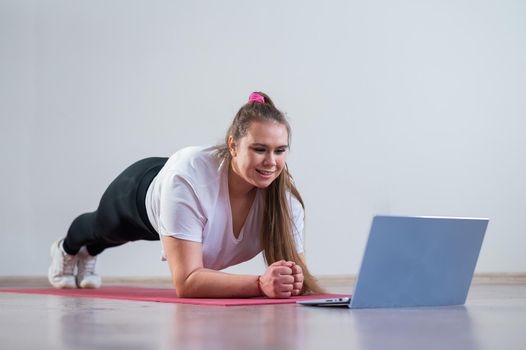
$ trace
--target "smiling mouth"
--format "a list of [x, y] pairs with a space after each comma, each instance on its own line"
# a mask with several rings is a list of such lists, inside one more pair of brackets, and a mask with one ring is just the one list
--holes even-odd
[[256, 171], [260, 174], [264, 176], [270, 176], [275, 173], [272, 171], [267, 171], [256, 169]]

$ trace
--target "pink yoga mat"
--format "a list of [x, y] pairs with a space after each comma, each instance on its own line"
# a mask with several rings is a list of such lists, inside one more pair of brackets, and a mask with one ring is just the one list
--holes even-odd
[[94, 298], [145, 301], [203, 305], [226, 306], [261, 305], [274, 304], [289, 304], [294, 303], [299, 300], [308, 300], [324, 298], [348, 297], [351, 295], [329, 294], [322, 294], [307, 296], [301, 296], [284, 299], [275, 299], [259, 297], [254, 298], [179, 298], [175, 296], [175, 290], [170, 288], [144, 288], [122, 287], [105, 287], [98, 289], [65, 289], [43, 288], [7, 289], [0, 289], [0, 292], [32, 294], [39, 294], [63, 296]]

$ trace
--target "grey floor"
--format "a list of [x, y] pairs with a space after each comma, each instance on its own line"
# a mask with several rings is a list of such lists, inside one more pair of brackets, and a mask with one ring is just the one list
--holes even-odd
[[[478, 283], [472, 285], [466, 306], [460, 307], [363, 310], [352, 310], [340, 308], [318, 308], [293, 305], [275, 305], [244, 307], [218, 307], [51, 296], [0, 293], [0, 348], [5, 349], [267, 349], [519, 349], [526, 349], [526, 283]], [[350, 286], [327, 286], [330, 292], [348, 292]], [[0, 281], [0, 288], [23, 286], [27, 285]]]

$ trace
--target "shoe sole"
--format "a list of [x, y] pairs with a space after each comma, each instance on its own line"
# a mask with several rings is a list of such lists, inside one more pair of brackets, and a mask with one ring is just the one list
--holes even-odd
[[78, 281], [78, 276], [76, 276], [75, 281], [76, 281], [76, 285], [78, 288], [87, 289], [97, 289], [101, 287], [101, 281], [98, 282], [98, 283], [87, 281], [89, 280]]

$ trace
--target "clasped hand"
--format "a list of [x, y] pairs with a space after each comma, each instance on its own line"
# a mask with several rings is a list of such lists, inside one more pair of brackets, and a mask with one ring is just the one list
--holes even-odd
[[260, 277], [259, 282], [261, 291], [268, 297], [275, 298], [287, 298], [293, 296], [300, 295], [303, 285], [304, 278], [301, 266], [297, 265], [295, 262], [291, 261], [280, 260], [268, 266], [266, 272]]

